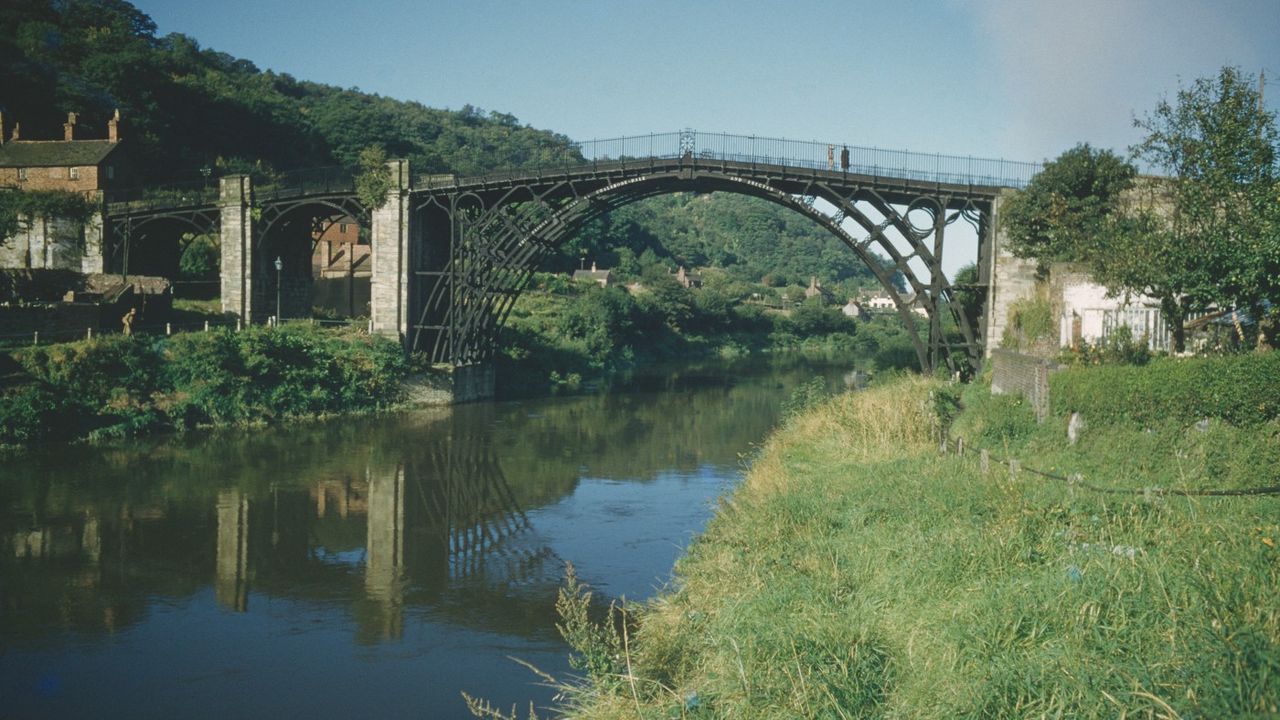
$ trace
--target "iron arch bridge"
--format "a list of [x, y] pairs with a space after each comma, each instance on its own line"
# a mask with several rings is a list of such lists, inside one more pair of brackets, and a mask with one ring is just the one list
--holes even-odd
[[[986, 287], [999, 196], [1005, 188], [1024, 186], [1040, 168], [1039, 164], [689, 131], [573, 144], [546, 149], [535, 167], [461, 178], [453, 175], [411, 176], [406, 160], [389, 162], [391, 184], [383, 207], [366, 208], [358, 201], [352, 176], [328, 169], [293, 172], [256, 188], [247, 176], [223, 177], [217, 187], [167, 189], [146, 200], [126, 197], [107, 203], [105, 219], [117, 269], [123, 259], [127, 274], [129, 247], [150, 232], [215, 232], [222, 238], [222, 308], [253, 323], [266, 317], [279, 280], [271, 271], [271, 258], [292, 242], [282, 236], [313, 236], [334, 220], [350, 216], [369, 226], [372, 260], [371, 329], [401, 338], [408, 349], [427, 353], [434, 362], [463, 366], [491, 359], [503, 324], [540, 263], [583, 224], [614, 209], [655, 195], [677, 192], [733, 192], [764, 199], [804, 215], [839, 239], [870, 268], [906, 325], [922, 369], [975, 367], [983, 355], [984, 319], [967, 317], [942, 269], [946, 238], [967, 224], [978, 239], [979, 284]], [[903, 278], [908, 291], [900, 292], [894, 278]]]
[[[967, 223], [978, 238], [980, 256], [990, 248], [995, 201], [1004, 187], [1023, 185], [1038, 168], [1035, 164], [928, 155], [687, 131], [591, 143], [580, 146], [584, 160], [557, 169], [460, 179], [446, 175], [415, 178], [407, 210], [418, 225], [410, 234], [406, 341], [412, 349], [429, 353], [435, 361], [462, 365], [489, 360], [505, 320], [542, 260], [587, 221], [645, 197], [675, 192], [733, 192], [764, 199], [804, 215], [836, 236], [871, 269], [907, 327], [922, 369], [975, 367], [983, 355], [982, 319], [967, 317], [942, 269], [945, 237], [957, 222]], [[893, 280], [900, 273], [908, 290], [902, 293]], [[912, 311], [912, 300], [926, 311], [923, 318]]]

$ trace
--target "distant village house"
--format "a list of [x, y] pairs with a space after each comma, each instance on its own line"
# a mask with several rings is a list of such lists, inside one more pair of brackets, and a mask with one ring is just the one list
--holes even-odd
[[680, 266], [676, 274], [675, 278], [678, 284], [687, 289], [698, 288], [702, 287], [703, 281], [701, 274], [687, 272], [683, 266]]
[[574, 272], [573, 277], [573, 281], [585, 280], [597, 283], [602, 287], [608, 287], [613, 280], [612, 270], [599, 270], [595, 262], [593, 262], [590, 270], [580, 269]]

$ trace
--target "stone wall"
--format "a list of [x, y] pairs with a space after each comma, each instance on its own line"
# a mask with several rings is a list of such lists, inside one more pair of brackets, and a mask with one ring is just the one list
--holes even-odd
[[19, 232], [0, 241], [0, 268], [13, 269], [64, 269], [90, 273], [103, 271], [102, 242], [102, 221], [99, 215], [86, 223], [64, 218], [30, 218], [19, 216]]
[[19, 337], [31, 336], [39, 331], [41, 343], [79, 339], [84, 338], [90, 328], [96, 330], [100, 328], [102, 309], [95, 303], [51, 303], [10, 307], [0, 307], [0, 338], [7, 341]]
[[992, 364], [992, 394], [1019, 394], [1028, 400], [1036, 414], [1037, 420], [1043, 421], [1049, 410], [1049, 391], [1048, 376], [1062, 367], [1057, 363], [1039, 358], [1001, 349], [990, 352]]
[[495, 367], [487, 363], [462, 366], [456, 368], [446, 365], [437, 365], [433, 371], [409, 378], [405, 383], [406, 403], [415, 406], [429, 406], [457, 404], [493, 398], [495, 391]]

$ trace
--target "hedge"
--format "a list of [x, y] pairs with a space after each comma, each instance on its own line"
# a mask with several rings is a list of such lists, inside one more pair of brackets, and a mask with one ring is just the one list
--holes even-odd
[[1053, 412], [1062, 415], [1078, 411], [1092, 423], [1133, 423], [1148, 426], [1169, 420], [1189, 424], [1205, 418], [1217, 418], [1240, 427], [1255, 426], [1280, 418], [1280, 352], [1206, 358], [1159, 358], [1144, 366], [1101, 366], [1073, 368], [1050, 376], [1050, 395]]

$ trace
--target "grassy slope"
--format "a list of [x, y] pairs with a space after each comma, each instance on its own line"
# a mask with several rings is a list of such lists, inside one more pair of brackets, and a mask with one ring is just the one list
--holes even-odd
[[[600, 676], [578, 696], [574, 712], [585, 717], [834, 717], [1223, 717], [1276, 712], [1280, 697], [1280, 570], [1280, 500], [1153, 497], [1091, 494], [1024, 473], [1014, 481], [1000, 466], [982, 475], [976, 454], [940, 457], [929, 429], [934, 417], [930, 395], [944, 387], [923, 379], [903, 379], [867, 392], [843, 396], [793, 421], [766, 444], [746, 480], [679, 564], [675, 589], [640, 612], [625, 658], [635, 678]], [[1091, 481], [1128, 487], [1265, 484], [1274, 483], [1277, 465], [1245, 464], [1226, 456], [1234, 452], [1262, 453], [1255, 462], [1270, 462], [1277, 451], [1275, 424], [1246, 432], [1223, 426], [1211, 429], [1098, 427], [1086, 431], [1082, 446], [1065, 449], [1062, 417], [1038, 426], [1016, 401], [987, 398], [981, 385], [965, 392], [966, 408], [952, 429], [1003, 454], [1005, 446], [1031, 467], [1083, 470]]]

